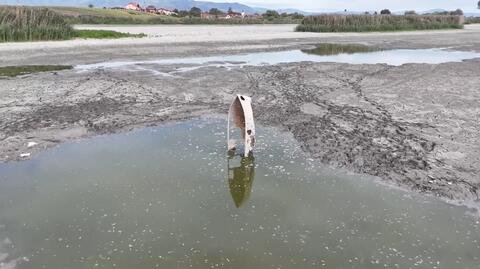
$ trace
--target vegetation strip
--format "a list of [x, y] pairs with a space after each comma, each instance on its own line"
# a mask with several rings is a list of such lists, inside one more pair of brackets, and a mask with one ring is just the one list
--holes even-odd
[[455, 15], [390, 15], [326, 15], [310, 16], [305, 18], [300, 25], [296, 27], [296, 31], [305, 32], [357, 32], [380, 31], [392, 31], [415, 30], [448, 29], [459, 29], [463, 28], [463, 17]]
[[[276, 11], [270, 10], [261, 15], [260, 14], [243, 17], [232, 14], [241, 14], [231, 11], [225, 13], [215, 8], [205, 12], [195, 7], [188, 11], [184, 10], [174, 10], [172, 15], [154, 14], [154, 13], [138, 11], [137, 10], [89, 8], [73, 7], [50, 7], [50, 9], [62, 15], [66, 21], [72, 24], [299, 24], [304, 17], [302, 14], [294, 13], [290, 14], [284, 13], [281, 14]], [[225, 16], [230, 16], [231, 13], [231, 18], [226, 19]]]
[[4, 6], [0, 8], [0, 42], [31, 41], [54, 40], [66, 40], [76, 38], [113, 38], [136, 37], [141, 37], [146, 36], [143, 34], [131, 34], [105, 30], [74, 30], [70, 23], [65, 20], [63, 16], [52, 10], [45, 8], [17, 7], [9, 6]]
[[74, 37], [79, 38], [85, 38], [83, 39], [92, 38], [99, 39], [110, 38], [108, 39], [131, 37], [145, 37], [146, 35], [142, 33], [143, 34], [136, 34], [124, 33], [108, 30], [75, 30], [74, 33]]
[[28, 65], [24, 66], [12, 66], [0, 67], [0, 77], [13, 77], [27, 74], [43, 72], [56, 71], [64, 70], [73, 68], [72, 66], [62, 65]]

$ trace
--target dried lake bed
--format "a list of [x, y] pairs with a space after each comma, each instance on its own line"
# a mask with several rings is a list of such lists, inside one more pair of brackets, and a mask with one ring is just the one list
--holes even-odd
[[[40, 264], [63, 267], [70, 258], [81, 264], [128, 266], [185, 265], [207, 266], [224, 263], [235, 255], [235, 266], [285, 266], [343, 268], [401, 267], [474, 268], [478, 265], [478, 212], [445, 204], [442, 200], [475, 208], [479, 208], [480, 166], [480, 58], [480, 27], [470, 26], [463, 30], [416, 32], [301, 36], [288, 31], [279, 38], [255, 36], [255, 27], [245, 28], [248, 34], [239, 33], [238, 40], [207, 42], [195, 37], [191, 28], [177, 33], [178, 43], [157, 37], [140, 40], [44, 42], [0, 46], [0, 66], [37, 65], [72, 65], [74, 69], [0, 78], [0, 161], [0, 176], [5, 193], [0, 216], [1, 253], [9, 253], [3, 261], [27, 268]], [[255, 116], [264, 132], [255, 161], [255, 179], [252, 185], [241, 189], [251, 190], [250, 199], [238, 210], [232, 197], [226, 177], [222, 120], [209, 121], [193, 120], [206, 115], [226, 113], [229, 104], [237, 92], [252, 96]], [[284, 60], [319, 43], [351, 43], [367, 45], [381, 49], [375, 62]], [[207, 232], [195, 230], [188, 222], [208, 223], [204, 218], [187, 209], [201, 205], [207, 203], [199, 212], [212, 213], [219, 223], [229, 223], [225, 216], [233, 215], [230, 227], [218, 227], [212, 221], [203, 226], [216, 228], [209, 240], [191, 241]], [[285, 207], [275, 215], [260, 221], [255, 208], [268, 212], [267, 205], [285, 205], [283, 192], [294, 193], [292, 204], [305, 211]], [[55, 201], [65, 201], [65, 211], [81, 204], [86, 218], [65, 221], [74, 212], [58, 214]], [[238, 233], [257, 229], [241, 226], [247, 223], [261, 225], [262, 221], [286, 242], [261, 232], [247, 236]], [[391, 56], [380, 55], [399, 50], [416, 53], [413, 60], [393, 64]], [[81, 229], [79, 237], [91, 236], [84, 243], [52, 232], [50, 224], [54, 222], [59, 233], [70, 234], [68, 229]], [[121, 222], [110, 218], [120, 218], [129, 231], [127, 235], [110, 234], [106, 226]], [[113, 198], [131, 199], [133, 210], [126, 210], [109, 203]], [[160, 202], [155, 218], [149, 215], [147, 198], [158, 197]], [[178, 205], [160, 198], [177, 190], [185, 194]], [[286, 143], [276, 140], [280, 136], [288, 137], [296, 149], [292, 157], [285, 153]], [[292, 241], [288, 238], [308, 224], [318, 228]], [[430, 195], [413, 194], [379, 185], [376, 181]], [[462, 56], [454, 58], [440, 57], [434, 62], [424, 52]], [[394, 239], [386, 223], [398, 224], [399, 238]], [[347, 220], [356, 215], [371, 224], [348, 224]], [[101, 208], [81, 196], [86, 193], [106, 207]], [[260, 238], [271, 252], [257, 253]], [[184, 138], [197, 141], [181, 146], [173, 142]], [[169, 250], [160, 242], [175, 242], [181, 245]], [[239, 245], [229, 248], [217, 235]], [[141, 226], [159, 221], [166, 228]], [[150, 191], [143, 197], [127, 188]], [[47, 238], [49, 250], [36, 248]], [[129, 262], [113, 253], [122, 250]], [[259, 55], [268, 55], [271, 61], [260, 61]], [[168, 221], [182, 219], [182, 224], [176, 226]], [[219, 254], [219, 249], [232, 250], [228, 255]], [[79, 138], [90, 138], [99, 135], [103, 136], [74, 143]], [[302, 239], [308, 246], [299, 253]], [[176, 184], [174, 172], [184, 180]], [[171, 168], [165, 176], [159, 167]], [[109, 246], [111, 240], [123, 247]], [[25, 196], [33, 199], [15, 202]], [[135, 238], [141, 244], [127, 243]], [[274, 31], [286, 31], [284, 25]], [[271, 173], [278, 168], [277, 179]], [[23, 221], [24, 227], [12, 225]], [[356, 235], [346, 236], [352, 229]], [[41, 153], [59, 144], [58, 148]], [[37, 212], [28, 220], [27, 214]], [[243, 222], [237, 215], [249, 219]]]

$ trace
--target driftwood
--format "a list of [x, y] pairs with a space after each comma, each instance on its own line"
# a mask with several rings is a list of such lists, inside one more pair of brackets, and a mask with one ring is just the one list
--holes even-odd
[[[255, 127], [252, 108], [251, 103], [251, 98], [247, 96], [241, 95], [237, 95], [237, 96], [230, 106], [228, 116], [227, 137], [228, 151], [235, 151], [237, 147], [237, 141], [230, 139], [230, 133], [232, 127], [236, 127], [240, 129], [244, 145], [244, 156], [246, 157], [253, 154], [253, 150], [255, 145]], [[234, 126], [232, 126], [231, 121], [232, 121]]]

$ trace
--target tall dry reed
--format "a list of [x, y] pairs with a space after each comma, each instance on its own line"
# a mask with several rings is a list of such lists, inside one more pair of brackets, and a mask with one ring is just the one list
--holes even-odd
[[0, 6], [0, 42], [21, 41], [50, 40], [58, 40], [69, 39], [74, 36], [74, 31], [71, 25], [70, 25], [64, 20], [62, 16], [48, 9], [43, 8], [4, 6]]
[[456, 29], [463, 28], [463, 17], [454, 15], [371, 15], [319, 15], [306, 17], [299, 26], [297, 26], [296, 31], [309, 32], [355, 32], [378, 31], [390, 31], [413, 30], [436, 29], [443, 29], [454, 28]]

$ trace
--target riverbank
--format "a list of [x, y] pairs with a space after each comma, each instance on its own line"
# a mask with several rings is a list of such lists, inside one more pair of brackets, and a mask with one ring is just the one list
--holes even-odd
[[[189, 70], [168, 77], [161, 74], [186, 66], [177, 64], [165, 65], [148, 70], [131, 71], [120, 69], [69, 70], [52, 73], [43, 73], [3, 79], [0, 91], [0, 128], [0, 161], [22, 160], [27, 152], [33, 157], [38, 152], [67, 140], [123, 131], [139, 127], [192, 118], [213, 113], [225, 113], [233, 95], [240, 92], [252, 96], [257, 120], [267, 126], [275, 126], [292, 133], [305, 152], [329, 165], [376, 176], [388, 183], [478, 207], [480, 148], [480, 128], [478, 58], [457, 63], [429, 64], [408, 64], [399, 66], [327, 63], [293, 63], [270, 66], [251, 66], [240, 68], [207, 67]], [[0, 46], [1, 65], [36, 64], [54, 64], [59, 61], [71, 65], [102, 62], [212, 55], [264, 51], [311, 48], [313, 44], [323, 42], [358, 43], [375, 46], [381, 49], [406, 48], [454, 47], [458, 50], [470, 50], [480, 52], [480, 29], [474, 27], [458, 30], [421, 33], [320, 34], [306, 35], [258, 26], [240, 31], [238, 29], [189, 27], [167, 38], [155, 37], [138, 40], [123, 40], [87, 43], [79, 42], [42, 42], [38, 44], [19, 44], [27, 47]], [[237, 30], [237, 34], [227, 41], [203, 42], [202, 38], [216, 29], [220, 29], [216, 36]], [[257, 34], [267, 29], [270, 34]], [[256, 35], [249, 35], [249, 31], [258, 31]], [[194, 28], [198, 34], [194, 43]], [[182, 33], [193, 33], [181, 37]]]

